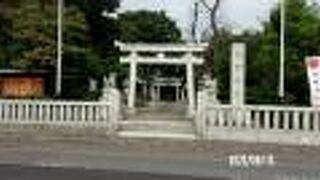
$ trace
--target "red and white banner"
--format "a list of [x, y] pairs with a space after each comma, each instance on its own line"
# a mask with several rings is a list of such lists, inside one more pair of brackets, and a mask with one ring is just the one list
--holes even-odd
[[312, 57], [307, 57], [305, 60], [305, 62], [307, 66], [307, 71], [309, 83], [310, 91], [310, 97], [311, 105], [313, 106], [320, 107], [320, 56], [314, 56]]

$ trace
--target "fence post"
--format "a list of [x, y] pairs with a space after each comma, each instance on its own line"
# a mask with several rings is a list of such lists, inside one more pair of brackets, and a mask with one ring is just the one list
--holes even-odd
[[116, 130], [120, 112], [120, 94], [116, 88], [108, 87], [103, 89], [103, 94], [101, 98], [100, 99], [101, 102], [105, 102], [108, 104], [105, 106], [103, 106], [103, 111], [106, 113], [108, 113], [108, 115], [104, 117], [106, 121], [107, 124], [108, 122], [108, 126], [111, 132], [117, 131]]
[[195, 123], [197, 131], [201, 138], [206, 139], [207, 137], [207, 130], [206, 117], [207, 105], [206, 91], [204, 90], [197, 92], [198, 99], [197, 97], [197, 109], [195, 119]]
[[121, 103], [120, 96], [120, 92], [115, 88], [114, 77], [115, 76], [113, 76], [108, 79], [109, 78], [104, 77], [104, 83], [102, 91], [102, 97], [100, 98], [100, 102], [101, 101], [109, 103], [108, 105], [104, 107], [107, 111], [108, 112], [107, 121], [109, 129], [111, 132], [115, 132], [117, 129], [118, 121], [120, 117], [120, 101]]
[[110, 126], [112, 132], [116, 131], [118, 126], [118, 121], [120, 120], [121, 116], [120, 117], [121, 109], [121, 96], [119, 91], [115, 88], [111, 89], [112, 94], [111, 101], [111, 103], [112, 115], [110, 121], [111, 125]]

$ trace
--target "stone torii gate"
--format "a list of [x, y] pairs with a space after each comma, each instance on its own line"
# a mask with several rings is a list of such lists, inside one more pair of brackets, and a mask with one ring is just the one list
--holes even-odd
[[[120, 57], [120, 63], [126, 63], [130, 64], [130, 77], [129, 86], [128, 105], [129, 109], [134, 110], [135, 106], [136, 91], [137, 81], [137, 66], [140, 64], [152, 64], [157, 65], [161, 64], [172, 65], [181, 65], [186, 66], [187, 90], [188, 108], [190, 115], [193, 115], [195, 111], [195, 96], [194, 73], [194, 65], [199, 65], [203, 64], [203, 58], [198, 57], [194, 54], [196, 53], [198, 54], [204, 52], [208, 45], [207, 43], [199, 44], [138, 44], [140, 43], [129, 44], [118, 42], [116, 42], [116, 46], [119, 47], [121, 52], [126, 52], [130, 55]], [[177, 57], [169, 57], [167, 53], [177, 53], [180, 55]], [[143, 56], [142, 53], [147, 53], [156, 54], [153, 56]]]

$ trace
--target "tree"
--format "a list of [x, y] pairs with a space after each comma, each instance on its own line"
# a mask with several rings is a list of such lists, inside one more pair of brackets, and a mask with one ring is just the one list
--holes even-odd
[[[308, 103], [309, 95], [306, 71], [304, 64], [304, 57], [311, 55], [315, 55], [320, 53], [319, 45], [320, 41], [320, 21], [319, 10], [313, 8], [307, 5], [306, 1], [302, 0], [291, 0], [286, 2], [285, 6], [286, 8], [286, 55], [285, 75], [286, 81], [285, 80], [286, 94], [286, 103], [293, 103], [304, 104]], [[277, 88], [277, 82], [279, 75], [278, 67], [279, 67], [279, 33], [280, 26], [279, 17], [280, 15], [279, 8], [272, 10], [270, 21], [271, 22], [265, 23], [265, 29], [262, 35], [261, 43], [257, 53], [255, 65], [260, 76], [260, 78], [256, 77], [257, 86], [265, 87], [265, 90], [261, 89], [257, 92], [269, 92], [269, 96], [261, 97], [260, 100], [275, 99]]]
[[181, 41], [181, 33], [177, 26], [175, 22], [168, 17], [163, 11], [158, 12], [148, 11], [133, 11], [131, 12], [125, 12], [119, 16], [120, 32], [120, 40], [124, 42], [135, 42], [156, 43], [177, 42]]
[[[224, 101], [229, 99], [229, 82], [230, 46], [233, 41], [241, 41], [247, 44], [246, 91], [246, 98], [247, 103], [260, 104], [269, 104], [281, 102], [278, 96], [279, 60], [280, 11], [279, 6], [272, 10], [269, 21], [265, 22], [263, 25], [264, 28], [262, 32], [254, 33], [246, 32], [239, 36], [235, 36], [226, 30], [220, 29], [220, 43], [216, 44], [214, 40], [211, 41], [213, 48], [208, 51], [207, 59], [214, 56], [214, 61], [213, 74], [218, 80], [219, 96]], [[286, 90], [285, 103], [296, 104], [309, 104], [309, 93], [306, 70], [304, 63], [304, 57], [312, 55], [316, 55], [320, 53], [320, 18], [319, 9], [308, 5], [304, 0], [287, 0], [286, 4], [286, 47], [285, 76], [286, 80], [285, 84]], [[215, 53], [215, 56], [211, 53]]]
[[[100, 91], [98, 90], [92, 94], [93, 93], [88, 93], [88, 80], [93, 79], [98, 80], [101, 89], [103, 77], [113, 72], [119, 71], [118, 53], [113, 44], [119, 32], [116, 21], [107, 17], [103, 17], [103, 11], [113, 12], [119, 5], [119, 0], [107, 0], [109, 1], [99, 0], [94, 1], [88, 0], [65, 1], [68, 8], [76, 6], [82, 12], [83, 16], [81, 24], [86, 27], [86, 31], [78, 34], [81, 35], [85, 35], [87, 41], [82, 41], [81, 48], [75, 45], [70, 53], [65, 55], [67, 59], [72, 59], [72, 61], [65, 61], [64, 67], [69, 67], [65, 69], [65, 74], [69, 74], [70, 77], [65, 79], [64, 86], [66, 90], [64, 94], [68, 94], [69, 97], [87, 98], [92, 96], [95, 97], [99, 97]], [[66, 34], [74, 34], [74, 32], [71, 28]], [[71, 37], [67, 39], [75, 39]], [[79, 45], [79, 42], [75, 43]]]
[[94, 0], [96, 1], [88, 0], [66, 0], [66, 6], [76, 6], [84, 13], [85, 17], [85, 23], [88, 30], [87, 34], [89, 38], [89, 41], [87, 45], [90, 49], [90, 60], [88, 66], [92, 70], [91, 77], [102, 81], [103, 76], [110, 74], [111, 72], [115, 72], [119, 71], [120, 67], [118, 61], [118, 52], [114, 46], [114, 42], [119, 36], [119, 31], [118, 24], [115, 20], [108, 17], [103, 17], [103, 12], [113, 12], [119, 5], [119, 0]]
[[218, 96], [220, 100], [224, 102], [228, 102], [229, 96], [229, 84], [230, 78], [229, 74], [230, 62], [230, 48], [229, 48], [234, 38], [231, 33], [227, 30], [226, 29], [222, 29], [220, 33], [219, 33], [221, 38], [220, 39], [218, 44], [216, 43], [216, 39], [212, 38], [211, 39], [209, 43], [209, 47], [206, 52], [205, 54], [206, 64], [210, 63], [213, 66], [209, 68], [205, 66], [206, 70], [206, 71], [201, 70], [200, 75], [204, 74], [211, 75], [211, 77], [213, 77], [217, 80], [218, 92]]
[[4, 15], [2, 9], [3, 11], [3, 8], [0, 3], [0, 25], [1, 23], [0, 30], [0, 67], [4, 67], [5, 68], [9, 66], [9, 60], [8, 60], [10, 56], [8, 55], [9, 49], [10, 46], [12, 42], [11, 41], [10, 31], [11, 23]]
[[[6, 36], [2, 35], [0, 40], [9, 42], [5, 44], [0, 44], [6, 47], [0, 49], [4, 52], [0, 62], [5, 62], [9, 61], [9, 63], [0, 63], [1, 67], [27, 69], [46, 69], [53, 74], [55, 73], [56, 57], [56, 31], [57, 27], [56, 2], [49, 0], [34, 1], [30, 0], [20, 1], [12, 1], [4, 0], [0, 5], [1, 10], [0, 15], [0, 19], [2, 23], [1, 31], [7, 32]], [[63, 39], [64, 43], [63, 54], [63, 96], [70, 98], [82, 98], [86, 96], [87, 86], [87, 82], [90, 77], [97, 78], [101, 78], [108, 70], [108, 65], [104, 57], [97, 53], [97, 48], [93, 45], [87, 24], [86, 14], [81, 12], [79, 6], [69, 4], [65, 8], [63, 26]], [[53, 80], [48, 84], [54, 84]], [[5, 30], [10, 28], [10, 32]]]
[[[120, 36], [119, 38], [121, 42], [140, 43], [173, 43], [182, 42], [181, 36], [181, 32], [177, 26], [175, 21], [171, 20], [163, 11], [158, 12], [154, 11], [129, 11], [119, 15]], [[159, 73], [163, 76], [170, 74], [170, 76], [181, 76], [183, 73], [183, 68], [174, 66], [144, 65], [143, 67], [139, 66], [138, 71], [140, 77], [150, 82], [152, 76]], [[124, 69], [122, 73], [125, 77], [127, 70]]]
[[52, 20], [54, 13], [48, 9], [49, 10], [44, 11], [44, 9], [40, 8], [40, 2], [38, 1], [33, 2], [29, 1], [16, 1], [18, 2], [3, 1], [0, 6], [1, 6], [1, 15], [7, 22], [4, 28], [8, 28], [11, 30], [7, 32], [6, 39], [11, 42], [6, 46], [6, 53], [8, 60], [13, 67], [20, 68], [26, 68], [53, 63], [54, 59], [54, 49], [55, 43], [53, 38], [54, 36], [54, 23], [52, 23]]
[[212, 50], [212, 51], [208, 53], [210, 54], [212, 58], [206, 58], [203, 68], [203, 72], [211, 77], [213, 76], [214, 66], [214, 61], [220, 57], [218, 56], [221, 56], [219, 51], [216, 51], [214, 47], [223, 45], [224, 44], [223, 40], [220, 36], [220, 32], [222, 33], [225, 31], [219, 29], [217, 21], [217, 16], [219, 9], [221, 6], [221, 0], [219, 0], [211, 1], [212, 5], [210, 4], [205, 0], [200, 0], [201, 4], [205, 7], [210, 14], [210, 23], [211, 31], [213, 32], [213, 36], [211, 41], [210, 46], [208, 50]]
[[[102, 16], [104, 11], [112, 12], [119, 4], [119, 0], [99, 0], [95, 1], [87, 0], [66, 0], [63, 25], [63, 40], [64, 44], [63, 51], [63, 97], [68, 98], [82, 98], [87, 95], [88, 87], [87, 80], [91, 78], [101, 81], [103, 76], [107, 75], [111, 72], [119, 72], [121, 69], [118, 61], [119, 53], [114, 46], [114, 40], [123, 37], [127, 37], [136, 41], [140, 39], [145, 42], [176, 42], [181, 40], [181, 34], [174, 21], [170, 20], [163, 12], [131, 12], [122, 14], [119, 21]], [[1, 53], [0, 62], [2, 68], [7, 64], [12, 68], [29, 69], [48, 69], [54, 76], [56, 63], [56, 32], [57, 26], [56, 1], [50, 0], [19, 0], [15, 1], [3, 0], [0, 3], [0, 20], [2, 25], [0, 29], [1, 33], [0, 41], [4, 42], [0, 51], [5, 51], [5, 53]], [[120, 28], [129, 24], [139, 30], [130, 34]], [[143, 22], [147, 16], [148, 27], [143, 25]], [[6, 63], [5, 59], [9, 59], [9, 63]], [[50, 84], [54, 83], [53, 79]], [[123, 35], [119, 35], [122, 31]]]
[[213, 45], [208, 48], [210, 49], [206, 52], [205, 57], [207, 59], [211, 59], [213, 55], [212, 52], [217, 54], [215, 56], [213, 69], [212, 74], [213, 72], [213, 77], [217, 80], [218, 84], [218, 96], [220, 100], [224, 103], [229, 103], [230, 95], [230, 68], [231, 60], [230, 62], [231, 54], [231, 46], [233, 42], [244, 42], [247, 46], [247, 65], [246, 69], [247, 73], [246, 80], [247, 89], [246, 93], [248, 102], [251, 102], [252, 100], [256, 100], [257, 96], [252, 96], [251, 92], [257, 92], [251, 86], [255, 86], [256, 80], [256, 74], [260, 72], [261, 67], [255, 67], [254, 62], [256, 62], [256, 51], [260, 42], [260, 38], [261, 34], [256, 32], [251, 32], [247, 31], [240, 35], [234, 35], [226, 29], [221, 28], [219, 34], [220, 39], [218, 44], [213, 44], [215, 42], [213, 39], [209, 42]]

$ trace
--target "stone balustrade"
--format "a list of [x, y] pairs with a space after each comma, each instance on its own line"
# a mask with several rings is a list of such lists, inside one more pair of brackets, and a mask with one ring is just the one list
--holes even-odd
[[105, 127], [114, 129], [117, 122], [118, 113], [118, 109], [113, 106], [111, 102], [102, 102], [66, 101], [55, 101], [33, 100], [0, 100], [0, 124], [6, 124], [25, 125], [29, 124], [34, 125], [60, 125], [83, 126], [90, 126]]
[[201, 104], [198, 104], [197, 117], [198, 131], [205, 139], [230, 140], [263, 143], [281, 143], [299, 145], [320, 145], [320, 109], [308, 107], [293, 107], [266, 105], [250, 105], [238, 106], [238, 107], [230, 105], [219, 105], [205, 101], [205, 95], [201, 95], [199, 99]]

